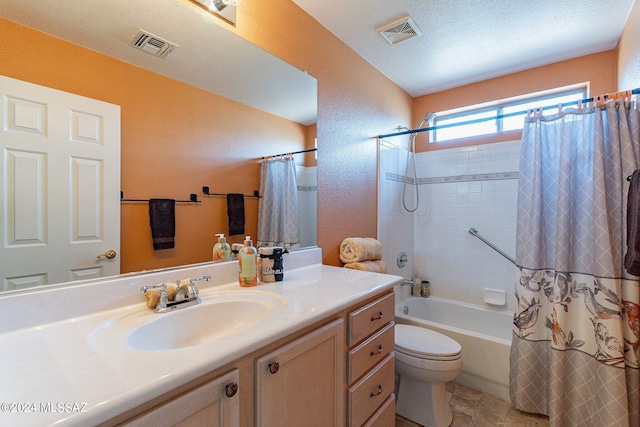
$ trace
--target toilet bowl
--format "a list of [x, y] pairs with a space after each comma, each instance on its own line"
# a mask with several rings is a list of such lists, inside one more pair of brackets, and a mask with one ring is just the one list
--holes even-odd
[[411, 325], [397, 324], [395, 328], [395, 359], [396, 373], [399, 377], [399, 382], [397, 390], [396, 413], [414, 422], [426, 427], [446, 427], [451, 424], [453, 416], [448, 404], [445, 389], [445, 383], [453, 380], [462, 372], [463, 364], [460, 344], [451, 338], [432, 330]]

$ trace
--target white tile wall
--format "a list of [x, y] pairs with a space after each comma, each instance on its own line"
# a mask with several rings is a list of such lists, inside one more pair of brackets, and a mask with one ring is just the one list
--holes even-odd
[[[414, 272], [414, 252], [413, 214], [404, 210], [402, 202], [403, 183], [395, 179], [388, 179], [388, 174], [404, 176], [407, 162], [407, 149], [385, 141], [378, 141], [379, 157], [379, 164], [378, 231], [378, 238], [383, 244], [383, 259], [387, 264], [389, 273], [411, 278]], [[409, 209], [415, 205], [414, 189], [412, 185], [407, 185], [406, 202]], [[400, 252], [406, 252], [408, 261], [407, 265], [400, 269], [397, 264], [397, 257]]]
[[[509, 142], [422, 153], [417, 156], [420, 207], [413, 215], [403, 212], [401, 203], [402, 183], [384, 178], [387, 172], [402, 175], [406, 164], [406, 150], [382, 143], [380, 153], [380, 183], [379, 238], [383, 243], [387, 252], [393, 252], [413, 241], [413, 272], [390, 269], [391, 273], [411, 277], [414, 272], [431, 282], [432, 295], [483, 306], [484, 288], [500, 289], [508, 292], [508, 309], [515, 308], [514, 288], [515, 266], [468, 232], [471, 227], [509, 255], [515, 257], [516, 206], [517, 200], [517, 174], [519, 163], [519, 141]], [[509, 179], [495, 179], [497, 174], [510, 172]], [[458, 182], [433, 182], [444, 177]]]
[[297, 170], [298, 198], [299, 205], [300, 235], [300, 247], [317, 246], [317, 166], [310, 167], [296, 166]]

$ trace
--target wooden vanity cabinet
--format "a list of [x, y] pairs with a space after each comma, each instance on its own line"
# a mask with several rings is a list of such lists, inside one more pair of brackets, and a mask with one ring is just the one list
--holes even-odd
[[343, 388], [344, 368], [344, 320], [338, 319], [325, 326], [319, 328], [261, 357], [256, 360], [256, 399], [255, 403], [256, 427], [297, 427], [302, 426], [309, 427], [344, 426], [344, 398]]
[[348, 324], [348, 342], [349, 348], [347, 360], [348, 381], [347, 398], [347, 423], [349, 427], [372, 426], [393, 426], [395, 418], [395, 397], [393, 392], [395, 383], [394, 329], [395, 307], [394, 293], [389, 293], [347, 314]]
[[[392, 291], [371, 298], [339, 312], [272, 343], [206, 375], [112, 419], [100, 426], [184, 426], [300, 427], [342, 427], [347, 426], [393, 427], [395, 418], [393, 333], [394, 295]], [[237, 383], [238, 389], [232, 397], [226, 397], [227, 385]]]
[[214, 379], [163, 404], [130, 421], [120, 424], [123, 427], [173, 426], [178, 427], [240, 427], [239, 381], [239, 372], [237, 369]]

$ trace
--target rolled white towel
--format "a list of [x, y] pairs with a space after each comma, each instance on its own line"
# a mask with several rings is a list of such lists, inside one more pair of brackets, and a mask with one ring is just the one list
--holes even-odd
[[345, 238], [340, 245], [340, 259], [344, 264], [371, 260], [378, 260], [382, 258], [382, 244], [374, 238]]
[[380, 273], [387, 273], [387, 267], [385, 262], [381, 260], [370, 260], [366, 261], [351, 263], [344, 264], [344, 268], [348, 268], [358, 270], [375, 272]]

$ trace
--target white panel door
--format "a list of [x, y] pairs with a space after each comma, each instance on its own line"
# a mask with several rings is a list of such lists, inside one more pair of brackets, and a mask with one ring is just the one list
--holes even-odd
[[[2, 155], [0, 166], [0, 217], [2, 225], [0, 232], [0, 291], [120, 274], [120, 106], [5, 77], [0, 75], [0, 148]], [[97, 257], [110, 250], [116, 251], [116, 258]]]

